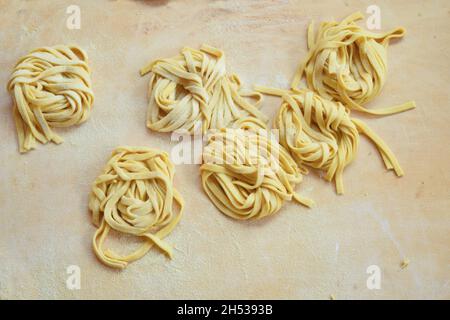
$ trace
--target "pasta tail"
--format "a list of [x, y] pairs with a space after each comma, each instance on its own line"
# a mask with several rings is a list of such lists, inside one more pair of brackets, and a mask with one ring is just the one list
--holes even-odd
[[298, 195], [300, 194], [294, 193], [293, 196], [294, 199], [299, 203], [309, 208], [313, 208], [311, 207], [315, 206], [315, 202], [311, 199]]
[[388, 170], [394, 170], [397, 176], [402, 177], [404, 173], [397, 159], [391, 150], [383, 140], [371, 129], [363, 122], [357, 119], [352, 119], [352, 121], [355, 125], [360, 133], [366, 136], [374, 143], [383, 159], [385, 165]]

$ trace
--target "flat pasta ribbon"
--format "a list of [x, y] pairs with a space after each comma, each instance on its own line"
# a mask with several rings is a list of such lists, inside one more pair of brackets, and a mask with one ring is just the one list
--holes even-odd
[[52, 131], [53, 127], [67, 127], [85, 122], [90, 114], [94, 98], [91, 86], [91, 72], [87, 62], [87, 55], [82, 49], [76, 46], [57, 45], [53, 47], [45, 47], [36, 49], [20, 59], [16, 65], [7, 86], [8, 90], [12, 96], [14, 104], [13, 113], [17, 131], [20, 152], [26, 152], [35, 148], [36, 140], [44, 144], [50, 141], [59, 144], [64, 140]]
[[[241, 81], [237, 75], [226, 73], [224, 53], [220, 50], [204, 44], [199, 50], [186, 47], [181, 50], [181, 54], [176, 57], [156, 60], [140, 70], [142, 76], [152, 71], [152, 76], [149, 84], [148, 93], [147, 127], [153, 130], [163, 132], [171, 132], [177, 130], [183, 130], [193, 134], [196, 128], [197, 123], [201, 123], [203, 134], [209, 129], [222, 129], [230, 126], [239, 119], [250, 117], [256, 118], [266, 122], [267, 118], [259, 109], [263, 97], [259, 93], [241, 89]], [[254, 101], [252, 104], [249, 99]]]
[[[93, 246], [95, 254], [105, 265], [115, 268], [123, 269], [131, 262], [141, 258], [155, 245], [170, 257], [172, 257], [172, 247], [161, 239], [167, 236], [175, 227], [181, 218], [184, 204], [182, 197], [173, 186], [174, 168], [168, 157], [167, 153], [144, 147], [118, 147], [113, 151], [112, 156], [105, 167], [102, 174], [93, 183], [89, 201], [89, 207], [92, 213], [93, 222], [98, 228], [93, 238]], [[104, 248], [104, 243], [111, 229], [142, 238], [143, 242], [139, 249], [128, 255], [122, 256]], [[179, 207], [178, 213], [174, 213], [174, 203]]]
[[366, 31], [355, 23], [364, 17], [358, 12], [347, 17], [341, 22], [322, 22], [315, 36], [312, 22], [308, 28], [308, 47], [309, 51], [306, 57], [299, 67], [291, 85], [292, 90], [298, 91], [301, 79], [305, 76], [307, 86], [324, 98], [342, 102], [347, 108], [375, 115], [386, 115], [405, 111], [415, 107], [415, 103], [411, 101], [400, 105], [372, 110], [362, 106], [378, 95], [385, 84], [387, 72], [387, 47], [390, 39], [403, 37], [405, 29], [400, 27], [386, 33], [378, 34]]
[[275, 118], [274, 127], [279, 129], [280, 143], [287, 149], [298, 164], [325, 171], [325, 178], [329, 181], [335, 180], [337, 194], [344, 194], [343, 177], [344, 168], [356, 158], [359, 141], [359, 133], [366, 135], [376, 146], [383, 159], [387, 169], [393, 169], [398, 176], [402, 176], [403, 172], [395, 156], [390, 149], [379, 136], [360, 120], [351, 118], [349, 112], [341, 103], [328, 100], [323, 98], [309, 89], [302, 89], [295, 92], [258, 86], [254, 88], [260, 92], [282, 97], [282, 103]]
[[203, 163], [200, 168], [203, 189], [216, 207], [227, 216], [240, 220], [257, 219], [274, 214], [280, 209], [284, 201], [293, 199], [302, 204], [309, 207], [313, 205], [313, 201], [302, 197], [294, 191], [294, 187], [302, 181], [302, 171], [289, 154], [276, 140], [270, 137], [268, 131], [260, 127], [259, 131], [255, 131], [259, 126], [254, 122], [242, 124], [242, 129], [226, 129], [212, 134], [209, 138], [203, 154]]

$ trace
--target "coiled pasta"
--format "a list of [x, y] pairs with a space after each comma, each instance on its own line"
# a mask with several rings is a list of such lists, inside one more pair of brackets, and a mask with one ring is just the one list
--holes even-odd
[[343, 169], [356, 158], [359, 141], [359, 133], [366, 135], [376, 146], [383, 159], [387, 169], [393, 169], [399, 177], [404, 174], [395, 156], [390, 149], [379, 136], [374, 133], [368, 126], [361, 121], [350, 117], [348, 110], [341, 103], [331, 101], [323, 98], [309, 89], [302, 89], [295, 92], [285, 90], [262, 87], [255, 87], [258, 91], [268, 94], [280, 96], [283, 100], [274, 121], [274, 127], [279, 129], [280, 142], [291, 154], [298, 164], [325, 171], [325, 178], [329, 181], [335, 180], [336, 192], [341, 195], [344, 191], [343, 180]]
[[[152, 76], [149, 84], [148, 95], [149, 100], [147, 114], [147, 127], [153, 130], [163, 132], [171, 132], [177, 130], [184, 130], [192, 134], [196, 128], [197, 123], [201, 123], [203, 134], [209, 129], [222, 129], [233, 125], [238, 119], [251, 117], [266, 121], [268, 120], [259, 109], [262, 97], [259, 93], [241, 89], [241, 82], [238, 76], [234, 74], [229, 75], [226, 73], [224, 53], [220, 50], [204, 44], [199, 50], [186, 47], [181, 50], [181, 54], [176, 57], [156, 60], [141, 70], [141, 76], [152, 71]], [[255, 102], [250, 103], [247, 98]]]
[[415, 103], [411, 101], [400, 105], [378, 109], [367, 109], [363, 105], [375, 98], [380, 92], [386, 82], [387, 68], [387, 47], [390, 40], [394, 38], [401, 38], [405, 33], [405, 29], [400, 27], [386, 33], [378, 34], [364, 30], [355, 23], [364, 17], [360, 12], [351, 15], [340, 22], [322, 22], [315, 36], [312, 22], [308, 28], [308, 54], [297, 70], [291, 86], [292, 90], [296, 91], [300, 89], [299, 85], [302, 78], [305, 77], [308, 88], [318, 93], [321, 97], [342, 102], [347, 108], [375, 115], [386, 115], [405, 111], [415, 107]]
[[[95, 254], [105, 265], [115, 268], [123, 269], [131, 262], [141, 258], [155, 245], [172, 258], [172, 247], [162, 240], [166, 236], [175, 228], [181, 218], [184, 204], [182, 197], [173, 186], [174, 168], [166, 153], [145, 147], [119, 147], [113, 151], [112, 156], [105, 167], [102, 174], [93, 183], [89, 201], [89, 207], [92, 213], [93, 223], [98, 227], [93, 239], [93, 246]], [[140, 248], [128, 255], [122, 256], [104, 248], [104, 243], [111, 229], [124, 233], [137, 236], [143, 239], [143, 243]], [[174, 204], [180, 208], [175, 214]]]
[[51, 129], [55, 127], [67, 127], [82, 123], [89, 117], [94, 98], [91, 86], [90, 68], [87, 63], [87, 56], [83, 50], [76, 46], [57, 45], [53, 47], [46, 47], [35, 49], [18, 61], [8, 83], [8, 90], [12, 96], [14, 104], [13, 113], [17, 131], [20, 152], [26, 152], [35, 148], [36, 141], [46, 144], [49, 140], [59, 144], [64, 140]]
[[294, 186], [302, 182], [302, 171], [285, 149], [262, 128], [258, 129], [258, 125], [254, 122], [243, 124], [242, 129], [230, 129], [222, 130], [211, 135], [204, 150], [203, 157], [204, 162], [200, 169], [203, 188], [206, 193], [215, 206], [224, 214], [235, 219], [243, 220], [250, 219], [257, 219], [274, 214], [280, 209], [284, 201], [293, 199], [300, 203], [309, 207], [313, 205], [312, 201], [302, 197], [294, 192]]

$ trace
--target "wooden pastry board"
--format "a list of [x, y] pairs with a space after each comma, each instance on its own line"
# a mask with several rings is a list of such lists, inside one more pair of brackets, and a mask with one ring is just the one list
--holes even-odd
[[[194, 47], [206, 43], [225, 50], [228, 70], [239, 74], [247, 88], [254, 84], [287, 87], [299, 62], [306, 54], [306, 27], [310, 20], [341, 19], [357, 10], [364, 12], [374, 1], [87, 1], [0, 1], [0, 84], [4, 89], [16, 61], [30, 50], [41, 46], [74, 43], [84, 48], [89, 56], [96, 100], [91, 119], [81, 126], [58, 131], [66, 141], [61, 145], [46, 145], [24, 155], [19, 155], [9, 96], [5, 89], [0, 90], [0, 298], [113, 298], [151, 299], [156, 298], [228, 298], [307, 298], [328, 299], [332, 293], [337, 299], [449, 298], [450, 226], [450, 108], [449, 100], [450, 66], [450, 5], [448, 1], [375, 1], [381, 10], [382, 31], [402, 25], [407, 29], [406, 37], [390, 46], [388, 80], [382, 94], [368, 106], [383, 107], [415, 99], [418, 109], [398, 115], [381, 118], [358, 115], [383, 137], [398, 157], [406, 173], [402, 179], [386, 171], [373, 145], [362, 137], [358, 158], [344, 171], [345, 195], [337, 196], [332, 185], [312, 172], [296, 190], [316, 200], [317, 206], [310, 210], [290, 202], [275, 216], [256, 222], [238, 222], [221, 215], [201, 190], [198, 165], [177, 165], [175, 184], [186, 200], [185, 216], [167, 240], [177, 247], [172, 261], [155, 249], [123, 271], [112, 270], [99, 263], [93, 253], [90, 243], [94, 232], [87, 207], [90, 184], [100, 172], [113, 148], [119, 145], [144, 145], [171, 151], [170, 135], [151, 132], [145, 127], [146, 93], [149, 77], [139, 77], [138, 70], [151, 60], [176, 55], [185, 44]], [[75, 3], [81, 8], [81, 30], [68, 30], [66, 7]], [[82, 288], [70, 291], [66, 285], [69, 265], [80, 266]], [[367, 267], [377, 265], [381, 272], [381, 289], [372, 291], [367, 286]], [[262, 110], [272, 117], [279, 106], [279, 99], [267, 97]], [[118, 241], [129, 249], [139, 243], [125, 237]], [[403, 259], [410, 259], [410, 265], [404, 269], [399, 268]]]

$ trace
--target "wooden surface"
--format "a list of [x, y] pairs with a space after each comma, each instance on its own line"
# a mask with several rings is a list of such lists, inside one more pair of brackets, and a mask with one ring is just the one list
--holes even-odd
[[[185, 45], [197, 47], [204, 42], [222, 48], [226, 53], [228, 70], [238, 73], [247, 87], [256, 84], [287, 87], [299, 62], [306, 54], [306, 27], [310, 20], [340, 19], [355, 11], [364, 11], [373, 1], [62, 1], [0, 1], [0, 84], [4, 89], [15, 61], [35, 47], [74, 42], [85, 49], [89, 56], [96, 99], [91, 119], [81, 126], [58, 131], [65, 140], [64, 144], [41, 146], [25, 155], [19, 155], [11, 108], [11, 100], [5, 89], [0, 91], [0, 298], [308, 298], [328, 299], [331, 293], [338, 299], [369, 298], [450, 298], [449, 282], [450, 132], [449, 77], [450, 51], [450, 5], [448, 1], [376, 1], [381, 9], [382, 31], [401, 25], [407, 29], [406, 37], [389, 47], [389, 76], [383, 92], [370, 106], [381, 107], [415, 99], [417, 110], [394, 116], [379, 118], [359, 116], [382, 136], [396, 154], [406, 173], [402, 179], [386, 171], [374, 147], [363, 137], [357, 159], [344, 172], [346, 195], [336, 196], [333, 186], [312, 172], [297, 189], [317, 202], [316, 208], [309, 210], [294, 203], [287, 203], [277, 215], [257, 222], [236, 222], [219, 213], [202, 192], [197, 164], [177, 166], [175, 184], [186, 199], [185, 216], [167, 240], [177, 246], [172, 261], [154, 250], [124, 271], [111, 270], [98, 262], [90, 248], [94, 230], [87, 207], [90, 184], [100, 172], [114, 146], [122, 145], [144, 145], [171, 151], [170, 135], [152, 133], [145, 128], [146, 92], [149, 77], [140, 77], [137, 70], [155, 58], [174, 56]], [[81, 30], [66, 29], [66, 7], [74, 3], [81, 7]], [[366, 268], [375, 264], [381, 268], [381, 290], [368, 290]], [[66, 269], [71, 264], [81, 268], [81, 290], [68, 290]], [[266, 97], [263, 107], [265, 114], [274, 115], [280, 100]], [[118, 242], [129, 249], [137, 243], [123, 237]], [[406, 257], [411, 264], [403, 271], [399, 265]]]

